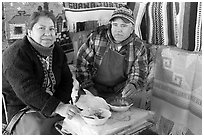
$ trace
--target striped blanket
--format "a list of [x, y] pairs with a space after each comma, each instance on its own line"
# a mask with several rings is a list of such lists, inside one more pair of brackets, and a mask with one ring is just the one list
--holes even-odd
[[[135, 25], [139, 25], [140, 25], [141, 29], [141, 33], [143, 34], [143, 39], [147, 40], [148, 43], [158, 45], [169, 45], [179, 47], [179, 48], [191, 51], [201, 51], [202, 47], [202, 15], [201, 17], [202, 9], [202, 3], [200, 2], [148, 2], [145, 6], [146, 11], [145, 12], [143, 16], [143, 14], [138, 14], [137, 22], [139, 23]], [[139, 6], [135, 6], [134, 10], [137, 14], [137, 11], [143, 11], [140, 13], [143, 13], [144, 9], [144, 7], [140, 2]], [[138, 26], [135, 26], [136, 30], [140, 30]], [[136, 8], [140, 9], [136, 10]]]

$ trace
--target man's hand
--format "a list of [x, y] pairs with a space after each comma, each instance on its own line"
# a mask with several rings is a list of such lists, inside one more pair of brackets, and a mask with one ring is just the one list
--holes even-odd
[[136, 90], [134, 85], [132, 84], [127, 84], [123, 90], [122, 93], [122, 97], [129, 97], [134, 94], [135, 94]]

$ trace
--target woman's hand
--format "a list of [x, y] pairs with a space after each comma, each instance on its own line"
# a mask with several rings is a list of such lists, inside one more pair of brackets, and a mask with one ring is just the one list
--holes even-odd
[[135, 86], [132, 84], [127, 84], [123, 90], [122, 93], [122, 97], [129, 97], [133, 94], [135, 94], [136, 90]]
[[72, 119], [74, 115], [75, 115], [81, 111], [75, 106], [71, 104], [66, 104], [60, 103], [57, 107], [55, 111], [55, 113], [56, 113], [62, 116], [63, 117], [68, 117], [68, 119]]

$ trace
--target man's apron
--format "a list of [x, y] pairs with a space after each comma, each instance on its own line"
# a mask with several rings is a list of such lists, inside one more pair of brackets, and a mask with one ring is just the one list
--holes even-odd
[[105, 98], [109, 97], [113, 95], [117, 95], [115, 94], [119, 92], [117, 91], [121, 89], [124, 87], [125, 81], [127, 79], [125, 76], [125, 69], [126, 71], [125, 64], [125, 56], [120, 54], [117, 52], [109, 48], [107, 52], [104, 55], [102, 62], [97, 71], [97, 74], [95, 78], [94, 79], [95, 86], [94, 86], [97, 90], [98, 91], [98, 95]]

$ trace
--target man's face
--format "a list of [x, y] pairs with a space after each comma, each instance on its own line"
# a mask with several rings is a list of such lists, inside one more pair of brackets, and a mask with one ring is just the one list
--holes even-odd
[[133, 31], [133, 26], [131, 22], [129, 23], [125, 23], [121, 18], [117, 18], [115, 19], [110, 23], [112, 24], [111, 31], [113, 37], [117, 43], [121, 42], [128, 38]]

